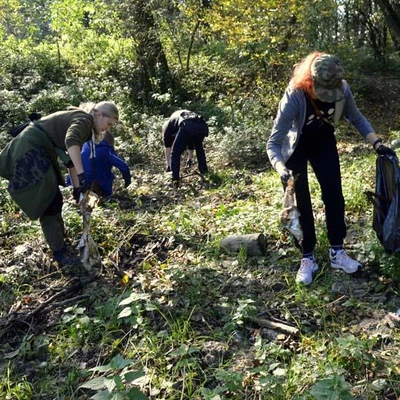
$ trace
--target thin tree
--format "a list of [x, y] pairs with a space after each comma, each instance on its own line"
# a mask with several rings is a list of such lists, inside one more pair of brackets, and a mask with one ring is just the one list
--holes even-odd
[[389, 0], [375, 0], [375, 2], [381, 10], [383, 14], [387, 24], [389, 26], [393, 39], [396, 44], [396, 47], [400, 48], [400, 13], [395, 11], [400, 9], [399, 7], [395, 8], [390, 2]]

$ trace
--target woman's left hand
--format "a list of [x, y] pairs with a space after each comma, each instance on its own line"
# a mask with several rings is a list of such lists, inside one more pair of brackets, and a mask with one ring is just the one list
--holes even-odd
[[383, 155], [396, 156], [396, 154], [394, 150], [389, 147], [386, 146], [382, 144], [378, 146], [380, 147], [375, 148], [378, 155]]

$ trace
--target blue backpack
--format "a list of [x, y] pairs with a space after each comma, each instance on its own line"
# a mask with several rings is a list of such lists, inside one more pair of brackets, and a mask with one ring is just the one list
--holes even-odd
[[400, 252], [400, 170], [398, 158], [394, 156], [380, 155], [376, 161], [376, 182], [375, 193], [368, 191], [366, 194], [374, 206], [373, 217], [373, 228], [376, 233], [378, 238], [387, 253]]

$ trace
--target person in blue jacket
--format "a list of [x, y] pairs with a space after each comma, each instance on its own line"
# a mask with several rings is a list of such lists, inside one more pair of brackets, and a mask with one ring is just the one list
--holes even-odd
[[344, 72], [340, 60], [333, 55], [321, 52], [312, 52], [296, 65], [290, 82], [279, 104], [277, 115], [267, 145], [267, 152], [271, 163], [280, 176], [284, 186], [291, 175], [295, 178], [295, 196], [300, 216], [299, 220], [303, 233], [303, 239], [301, 243], [302, 259], [296, 278], [297, 282], [307, 284], [312, 282], [313, 276], [319, 268], [313, 254], [316, 243], [315, 226], [308, 180], [308, 165], [309, 163], [319, 183], [325, 208], [327, 234], [330, 245], [329, 256], [331, 267], [340, 269], [349, 274], [356, 272], [361, 266], [359, 262], [348, 256], [343, 247], [344, 239], [346, 235], [345, 212], [345, 204], [341, 182], [340, 164], [335, 135], [335, 123], [345, 117], [371, 145], [379, 155], [384, 154], [395, 155], [394, 150], [382, 144], [382, 139], [378, 138], [372, 126], [358, 108], [348, 84], [344, 78]]
[[119, 169], [125, 182], [125, 188], [129, 186], [131, 182], [131, 174], [127, 163], [120, 157], [116, 153], [114, 149], [114, 137], [109, 131], [104, 134], [103, 140], [94, 146], [94, 157], [91, 157], [92, 150], [90, 141], [86, 142], [82, 148], [81, 155], [85, 176], [87, 181], [91, 186], [93, 190], [101, 196], [108, 197], [112, 195], [113, 182], [115, 177], [112, 171], [112, 167], [115, 167]]

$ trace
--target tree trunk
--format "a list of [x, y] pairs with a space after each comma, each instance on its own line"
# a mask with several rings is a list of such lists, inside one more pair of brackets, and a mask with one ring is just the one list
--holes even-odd
[[390, 29], [394, 37], [394, 39], [397, 44], [400, 43], [400, 15], [396, 13], [395, 9], [391, 4], [389, 0], [375, 0], [376, 3], [381, 10]]
[[190, 42], [187, 54], [186, 65], [186, 72], [189, 72], [190, 66], [190, 58], [191, 52], [193, 45], [196, 33], [200, 25], [200, 19], [198, 19], [193, 30], [191, 35]]
[[[121, 4], [120, 12], [126, 25], [127, 31], [137, 44], [136, 53], [139, 72], [139, 86], [142, 92], [150, 96], [154, 93], [167, 93], [169, 89], [173, 90], [175, 86], [167, 61], [162, 44], [159, 37], [150, 3], [146, 0], [131, 0]], [[151, 101], [151, 99], [145, 99], [145, 103]]]
[[135, 14], [135, 18], [137, 33], [136, 37], [138, 41], [137, 54], [139, 64], [142, 71], [142, 82], [144, 87], [152, 92], [166, 93], [171, 86], [172, 82], [166, 57], [156, 29], [154, 18], [148, 7], [147, 0], [139, 0], [137, 3], [137, 9]]
[[243, 247], [249, 256], [264, 256], [266, 253], [266, 249], [267, 249], [265, 237], [263, 234], [248, 234], [246, 235], [232, 235], [225, 238], [220, 241], [220, 247], [225, 250], [229, 252], [239, 252]]

